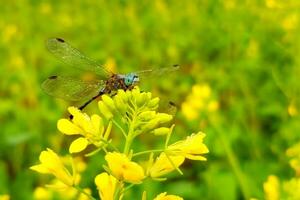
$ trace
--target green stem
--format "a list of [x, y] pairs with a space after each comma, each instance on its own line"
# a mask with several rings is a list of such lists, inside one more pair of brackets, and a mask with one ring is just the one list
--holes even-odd
[[128, 155], [129, 151], [130, 151], [130, 147], [134, 138], [134, 127], [136, 119], [135, 120], [136, 116], [135, 114], [134, 114], [131, 121], [129, 125], [129, 131], [126, 138], [126, 141], [124, 149], [124, 154]]
[[228, 158], [228, 160], [232, 168], [232, 169], [236, 176], [242, 191], [243, 197], [244, 195], [244, 199], [250, 199], [250, 194], [248, 185], [246, 181], [245, 182], [246, 178], [240, 167], [240, 165], [237, 158], [232, 149], [230, 144], [229, 144], [227, 139], [225, 137], [222, 130], [221, 130], [216, 126], [213, 124], [216, 124], [212, 122], [211, 124], [213, 125], [215, 130], [218, 135], [221, 142], [223, 146], [225, 152]]
[[122, 193], [123, 194], [126, 192], [136, 184], [131, 184], [125, 188]]
[[132, 158], [133, 157], [138, 156], [145, 154], [157, 152], [162, 152], [165, 150], [163, 149], [159, 149], [155, 150], [148, 150], [140, 152], [133, 154]]
[[114, 146], [111, 142], [112, 141], [103, 140], [105, 139], [100, 139], [101, 141], [111, 147], [114, 151], [118, 152], [119, 151], [117, 147]]
[[133, 137], [129, 136], [130, 134], [127, 135], [130, 137], [127, 137], [124, 149], [124, 154], [128, 155], [129, 151], [130, 151], [130, 147], [133, 139], [131, 138]]
[[127, 138], [127, 136], [123, 128], [114, 120], [112, 120], [115, 125], [120, 129], [124, 137]]
[[94, 200], [98, 200], [96, 199], [86, 192], [81, 188], [78, 186], [72, 186], [79, 191], [79, 192], [84, 194], [90, 198], [88, 199]]

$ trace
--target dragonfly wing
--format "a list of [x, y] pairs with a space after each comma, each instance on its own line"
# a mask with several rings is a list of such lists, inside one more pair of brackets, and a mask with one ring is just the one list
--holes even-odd
[[151, 76], [160, 76], [168, 73], [171, 72], [178, 70], [181, 67], [178, 65], [174, 65], [170, 67], [166, 67], [157, 69], [151, 69], [135, 72], [139, 77], [148, 76], [146, 77]]
[[48, 94], [52, 96], [64, 99], [70, 101], [78, 101], [96, 96], [104, 86], [105, 85], [104, 81], [85, 81], [71, 77], [59, 76], [51, 76], [42, 83], [42, 89]]
[[95, 61], [89, 58], [80, 52], [80, 51], [73, 47], [62, 39], [58, 38], [52, 38], [47, 40], [46, 45], [49, 51], [65, 63], [69, 65], [83, 70], [90, 71], [91, 71], [103, 77], [103, 78], [108, 76], [109, 72], [103, 66], [99, 64]]

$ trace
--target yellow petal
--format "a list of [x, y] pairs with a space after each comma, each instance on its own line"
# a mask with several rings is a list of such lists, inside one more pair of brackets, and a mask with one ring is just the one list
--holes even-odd
[[78, 138], [72, 142], [71, 146], [70, 144], [69, 152], [72, 153], [76, 153], [80, 152], [86, 148], [89, 142], [88, 141], [86, 138], [81, 137], [79, 138]]
[[61, 159], [58, 156], [55, 152], [50, 149], [47, 149], [47, 151], [42, 151], [39, 158], [41, 163], [40, 165], [37, 165], [30, 168], [32, 169], [42, 173], [48, 173], [52, 174], [58, 179], [66, 185], [68, 186], [72, 186], [74, 182], [72, 177], [69, 172], [64, 166]]
[[68, 120], [66, 119], [60, 119], [59, 121], [58, 119], [57, 126], [58, 130], [63, 133], [67, 135], [74, 135], [79, 134], [83, 132], [82, 129], [81, 129], [77, 126]]
[[95, 114], [91, 116], [91, 122], [93, 126], [95, 131], [99, 132], [101, 136], [102, 136], [104, 129], [103, 122], [102, 118], [98, 115]]
[[112, 173], [117, 179], [136, 184], [141, 182], [144, 178], [144, 172], [142, 167], [136, 163], [132, 161], [130, 161], [128, 157], [124, 154], [123, 154], [115, 152], [112, 153], [110, 152], [106, 154], [105, 158]]
[[95, 181], [95, 183], [99, 192], [99, 197], [100, 195], [101, 200], [113, 200], [114, 195], [116, 187], [117, 179], [110, 175], [105, 172], [96, 176]]
[[186, 154], [185, 156], [187, 159], [194, 160], [206, 161], [207, 159], [205, 157], [198, 155]]
[[[177, 168], [174, 167], [178, 167], [184, 162], [185, 158], [184, 156], [179, 156], [181, 155], [175, 156], [170, 155], [167, 157], [165, 153], [161, 153], [152, 166], [149, 171], [151, 177], [153, 178], [157, 178], [162, 176], [166, 174], [171, 172]], [[172, 163], [170, 161], [171, 159]]]
[[141, 183], [144, 178], [145, 177], [143, 168], [141, 166], [134, 162], [129, 162], [125, 168], [127, 168], [124, 171], [124, 180], [131, 183], [137, 184]]
[[33, 194], [34, 198], [34, 199], [38, 200], [47, 199], [52, 199], [52, 192], [47, 189], [43, 187], [38, 187], [36, 188], [35, 189]]
[[38, 172], [44, 174], [50, 173], [51, 172], [47, 169], [49, 168], [45, 168], [44, 165], [40, 164], [39, 165], [35, 165], [30, 167], [30, 169]]
[[160, 194], [153, 200], [182, 200], [184, 199], [180, 197], [175, 195], [167, 195], [167, 193], [165, 192]]
[[63, 165], [57, 154], [50, 149], [47, 149], [47, 151], [42, 151], [39, 157], [40, 162], [47, 168], [50, 169], [61, 168]]

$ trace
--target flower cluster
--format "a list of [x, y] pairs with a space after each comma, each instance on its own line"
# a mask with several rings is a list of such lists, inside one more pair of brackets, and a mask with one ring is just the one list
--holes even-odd
[[186, 101], [182, 103], [182, 111], [184, 115], [187, 119], [192, 120], [199, 118], [200, 114], [203, 113], [210, 113], [216, 111], [219, 107], [219, 102], [214, 99], [212, 95], [211, 88], [206, 84], [198, 84], [193, 86], [191, 94], [187, 96]]
[[267, 180], [264, 184], [263, 186], [265, 194], [265, 199], [268, 200], [290, 199], [300, 199], [300, 192], [299, 194], [300, 188], [300, 143], [298, 143], [286, 150], [286, 155], [291, 158], [289, 163], [290, 163], [291, 168], [293, 168], [295, 172], [295, 177], [291, 178], [290, 180], [286, 180], [282, 181], [276, 176], [274, 175], [270, 175]]
[[[148, 92], [140, 92], [139, 88], [135, 88], [130, 91], [119, 90], [115, 96], [111, 97], [104, 94], [98, 104], [101, 115], [94, 114], [90, 116], [74, 107], [70, 107], [68, 110], [73, 117], [72, 119], [59, 119], [57, 125], [59, 131], [66, 135], [71, 135], [77, 137], [71, 144], [69, 148], [70, 154], [91, 151], [84, 155], [89, 156], [99, 156], [97, 152], [101, 151], [104, 158], [107, 164], [103, 166], [104, 171], [95, 176], [94, 181], [98, 190], [100, 199], [105, 200], [122, 199], [126, 191], [131, 187], [137, 184], [141, 184], [147, 178], [155, 180], [166, 180], [165, 175], [176, 170], [181, 173], [179, 167], [183, 164], [186, 159], [193, 160], [206, 161], [205, 155], [209, 150], [203, 142], [205, 134], [201, 132], [192, 134], [185, 139], [169, 144], [169, 141], [174, 129], [175, 125], [168, 125], [174, 116], [164, 113], [157, 112], [159, 102], [159, 98], [152, 98], [152, 94]], [[80, 174], [83, 170], [79, 170], [76, 166], [77, 161], [73, 159], [70, 170], [61, 157], [59, 157], [52, 149], [48, 149], [40, 153], [40, 164], [31, 167], [31, 169], [41, 173], [46, 173], [54, 175], [55, 179], [54, 184], [47, 186], [53, 188], [68, 188], [72, 191], [76, 191], [80, 194], [91, 199], [96, 199], [91, 194], [91, 190], [87, 188], [84, 189], [80, 187]], [[153, 137], [164, 138], [164, 146], [158, 149], [146, 149], [142, 151], [138, 151], [132, 147], [137, 136], [143, 135], [142, 134], [152, 135]], [[180, 200], [183, 198], [173, 195], [168, 195], [164, 192], [153, 199], [158, 200], [170, 199], [174, 200]], [[124, 138], [124, 142], [120, 145], [115, 145], [114, 140], [115, 137]], [[39, 187], [39, 194], [45, 194], [43, 189]], [[148, 155], [149, 160], [143, 160], [145, 155]], [[141, 199], [146, 200], [146, 191]], [[117, 132], [121, 133], [120, 137], [111, 134], [117, 134]]]

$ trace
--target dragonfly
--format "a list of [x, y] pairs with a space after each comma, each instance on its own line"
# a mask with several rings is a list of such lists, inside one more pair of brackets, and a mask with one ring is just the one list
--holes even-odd
[[86, 99], [85, 103], [78, 108], [82, 110], [93, 101], [104, 94], [112, 95], [115, 92], [120, 89], [124, 90], [124, 91], [133, 89], [140, 81], [140, 77], [147, 77], [150, 75], [155, 76], [159, 76], [179, 69], [179, 65], [175, 65], [158, 69], [150, 69], [136, 72], [132, 72], [125, 74], [121, 74], [113, 73], [108, 70], [102, 65], [90, 58], [86, 56], [63, 39], [59, 38], [51, 38], [46, 41], [46, 48], [57, 58], [67, 65], [81, 70], [95, 73], [100, 78], [96, 80], [85, 81], [75, 77], [53, 75], [47, 78], [42, 84], [42, 89], [49, 95], [69, 101], [81, 101]]

